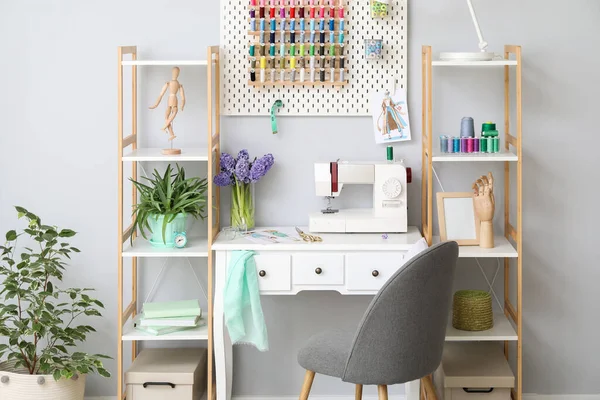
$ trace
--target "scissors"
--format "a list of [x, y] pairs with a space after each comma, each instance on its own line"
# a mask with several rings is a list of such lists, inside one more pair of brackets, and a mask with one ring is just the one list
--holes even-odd
[[297, 232], [303, 240], [303, 241], [308, 242], [314, 243], [315, 242], [321, 242], [324, 240], [319, 236], [307, 234], [297, 227], [295, 227], [295, 228]]

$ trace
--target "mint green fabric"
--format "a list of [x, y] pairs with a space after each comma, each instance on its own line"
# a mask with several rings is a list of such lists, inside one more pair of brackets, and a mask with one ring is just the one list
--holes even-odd
[[257, 271], [253, 251], [235, 251], [230, 253], [231, 257], [228, 267], [227, 279], [224, 292], [224, 312], [226, 325], [233, 344], [252, 344], [260, 351], [268, 351], [268, 336], [261, 305]]

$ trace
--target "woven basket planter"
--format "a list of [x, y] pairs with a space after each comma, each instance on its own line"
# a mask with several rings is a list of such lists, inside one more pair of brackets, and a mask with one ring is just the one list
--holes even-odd
[[31, 375], [24, 371], [15, 371], [11, 363], [0, 363], [0, 399], [15, 400], [83, 400], [84, 396], [86, 376], [84, 375], [79, 376], [75, 379], [62, 379], [56, 382], [51, 375]]
[[492, 328], [494, 324], [492, 306], [492, 301], [491, 294], [485, 291], [473, 290], [463, 290], [455, 292], [453, 300], [453, 309], [452, 326], [457, 329], [467, 331], [484, 331]]

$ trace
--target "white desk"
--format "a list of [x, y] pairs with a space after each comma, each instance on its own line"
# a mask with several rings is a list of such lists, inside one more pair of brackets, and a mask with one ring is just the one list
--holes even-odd
[[[404, 253], [410, 249], [422, 236], [416, 227], [410, 227], [408, 234], [393, 234], [384, 240], [380, 234], [322, 234], [323, 243], [300, 243], [264, 245], [253, 243], [243, 238], [224, 240], [218, 237], [212, 247], [216, 254], [215, 274], [214, 337], [217, 400], [231, 400], [233, 362], [232, 355], [232, 345], [224, 324], [223, 311], [223, 295], [230, 251], [239, 250], [252, 250], [256, 252], [255, 259], [259, 276], [259, 284], [262, 295], [294, 295], [302, 291], [336, 291], [345, 295], [374, 295], [394, 272], [403, 264]], [[416, 381], [406, 385], [407, 400], [419, 400], [419, 382]]]

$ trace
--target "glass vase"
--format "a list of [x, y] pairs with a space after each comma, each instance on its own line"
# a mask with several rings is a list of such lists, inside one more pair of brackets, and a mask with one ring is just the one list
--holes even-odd
[[255, 192], [253, 183], [238, 183], [232, 186], [231, 213], [231, 226], [237, 230], [243, 232], [253, 229], [255, 226]]

